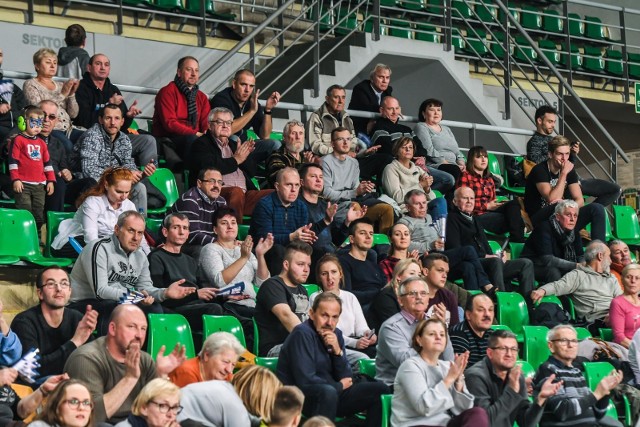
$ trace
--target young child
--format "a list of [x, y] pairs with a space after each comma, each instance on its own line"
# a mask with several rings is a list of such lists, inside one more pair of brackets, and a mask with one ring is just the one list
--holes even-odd
[[303, 393], [296, 386], [284, 386], [277, 391], [275, 398], [271, 419], [270, 427], [297, 427], [301, 420], [304, 397]]
[[46, 194], [51, 195], [54, 189], [55, 176], [45, 141], [38, 136], [42, 129], [44, 117], [43, 111], [37, 107], [30, 106], [26, 108], [23, 116], [24, 120], [23, 125], [19, 125], [21, 133], [15, 136], [10, 145], [9, 152], [9, 171], [15, 194], [16, 208], [29, 210], [33, 214], [39, 233], [44, 220], [45, 186], [46, 184]]

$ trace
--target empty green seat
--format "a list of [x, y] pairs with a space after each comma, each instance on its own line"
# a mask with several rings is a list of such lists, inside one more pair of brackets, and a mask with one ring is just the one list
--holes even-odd
[[[571, 66], [572, 70], [577, 70], [582, 68], [584, 61], [584, 57], [577, 46], [571, 44]], [[569, 55], [565, 52], [563, 52], [560, 57], [560, 64], [568, 69], [569, 64], [568, 61]], [[564, 45], [563, 48], [564, 51]]]
[[472, 7], [470, 2], [463, 1], [457, 0], [452, 0], [452, 16], [455, 21], [456, 18], [468, 20], [474, 18], [473, 11]]
[[543, 20], [541, 15], [537, 8], [526, 6], [522, 8], [520, 20], [522, 26], [527, 29], [537, 30], [541, 29]]
[[[505, 34], [500, 32], [494, 32], [492, 39], [490, 43], [490, 49], [498, 58], [502, 58], [505, 52], [504, 49]], [[514, 46], [512, 42], [509, 47], [510, 51], [510, 55], [514, 53]]]
[[155, 187], [159, 189], [166, 199], [165, 206], [154, 209], [148, 209], [147, 212], [150, 215], [166, 213], [177, 200], [180, 195], [175, 178], [172, 171], [167, 168], [158, 168], [149, 178], [149, 180]]
[[[333, 24], [333, 10], [329, 11], [321, 6], [320, 11], [320, 16], [316, 16], [316, 7], [311, 7], [309, 13], [309, 19], [314, 22], [319, 21], [320, 25], [320, 31], [326, 31], [330, 30]], [[250, 138], [250, 133], [247, 131], [247, 137]], [[256, 135], [253, 139], [258, 139]]]
[[277, 370], [278, 358], [279, 357], [256, 357], [255, 360], [256, 365], [265, 367], [275, 374]]
[[74, 260], [66, 258], [52, 258], [43, 256], [40, 252], [40, 242], [38, 233], [33, 215], [28, 210], [10, 209], [0, 209], [0, 257], [4, 257], [4, 263], [12, 264], [16, 257], [23, 261], [29, 262], [41, 266], [51, 266], [55, 265], [63, 267], [69, 266]]
[[[339, 24], [335, 31], [337, 34], [344, 35], [349, 34], [353, 30], [354, 30], [358, 27], [358, 23], [357, 14], [355, 13], [348, 14], [349, 10], [345, 7], [340, 9], [338, 13], [338, 20]], [[269, 139], [282, 140], [282, 133], [278, 132], [272, 132]]]
[[605, 69], [608, 74], [617, 76], [621, 76], [624, 74], [623, 59], [621, 51], [610, 49], [605, 50]]
[[515, 292], [497, 292], [497, 306], [496, 319], [500, 325], [501, 324], [508, 326], [517, 337], [518, 342], [522, 342], [524, 338], [523, 331], [523, 326], [529, 324], [529, 316], [526, 304], [524, 298], [519, 294]]
[[470, 28], [467, 32], [465, 51], [473, 55], [482, 56], [486, 56], [489, 52], [488, 48], [488, 44], [486, 38], [486, 33], [481, 30], [475, 30], [475, 34]]
[[444, 0], [427, 0], [427, 4], [425, 8], [425, 10], [429, 13], [440, 15], [444, 15]]
[[184, 345], [186, 352], [186, 357], [191, 358], [195, 357], [195, 350], [190, 326], [185, 317], [179, 314], [147, 314], [149, 324], [147, 350], [154, 360], [159, 352], [162, 346], [165, 346], [164, 353], [166, 355], [173, 351], [176, 344]]
[[515, 57], [516, 59], [526, 63], [534, 63], [537, 59], [537, 53], [531, 46], [525, 38], [519, 36], [515, 39], [517, 46], [515, 49]]
[[599, 41], [603, 41], [609, 38], [608, 28], [602, 24], [602, 22], [599, 18], [592, 16], [585, 16], [585, 34], [587, 38]]
[[600, 47], [584, 46], [584, 58], [583, 67], [587, 70], [593, 73], [605, 73], [605, 61], [603, 55], [602, 49]]
[[213, 333], [218, 332], [228, 332], [234, 335], [245, 348], [246, 344], [243, 328], [239, 321], [236, 317], [228, 315], [202, 315], [203, 325], [203, 340]]
[[547, 327], [541, 326], [523, 326], [524, 338], [524, 359], [531, 364], [533, 368], [537, 370], [541, 364], [547, 360], [550, 354], [551, 354], [547, 344], [546, 336], [549, 330]]
[[[203, 0], [186, 0], [185, 7], [187, 11], [192, 13], [199, 14], [201, 10], [200, 11], [201, 5]], [[214, 9], [213, 0], [205, 0], [205, 13], [214, 13]]]
[[406, 20], [394, 19], [390, 19], [388, 26], [389, 30], [388, 33], [390, 36], [402, 38], [411, 39], [413, 34], [410, 26], [410, 22]]
[[568, 13], [569, 28], [569, 32], [572, 37], [583, 37], [585, 34], [585, 24], [580, 16], [576, 13]]
[[542, 22], [542, 30], [550, 32], [556, 34], [562, 34], [564, 30], [564, 21], [560, 15], [558, 11], [546, 9], [543, 13]]
[[175, 9], [180, 10], [184, 10], [184, 6], [183, 5], [182, 0], [153, 0], [153, 4], [157, 7], [160, 8], [173, 10]]
[[[520, 22], [520, 11], [517, 9], [511, 7], [510, 6], [509, 11], [511, 15], [516, 21]], [[501, 8], [500, 10], [499, 8], [498, 14], [500, 22], [504, 22], [504, 13]]]
[[368, 376], [375, 379], [376, 373], [375, 359], [361, 359], [359, 360], [358, 361], [358, 368], [360, 373]]
[[628, 63], [629, 77], [640, 80], [640, 54], [634, 53], [628, 53]]
[[418, 40], [434, 43], [441, 43], [441, 34], [437, 32], [436, 28], [434, 26], [423, 24], [416, 24], [415, 39]]
[[498, 15], [498, 7], [494, 5], [489, 1], [480, 0], [475, 6], [474, 10], [475, 10], [476, 14], [480, 20], [488, 24], [493, 23]]
[[576, 331], [578, 340], [583, 340], [592, 337], [592, 335], [587, 328], [581, 327], [575, 327]]
[[397, 2], [399, 7], [410, 10], [423, 10], [426, 6], [427, 2], [424, 0], [402, 0]]
[[613, 332], [611, 328], [599, 328], [600, 338], [605, 341], [613, 342]]
[[638, 222], [638, 218], [634, 208], [630, 206], [613, 205], [614, 215], [614, 233], [616, 237], [629, 245], [640, 246], [640, 226]]
[[455, 53], [462, 53], [465, 51], [466, 47], [466, 43], [459, 34], [454, 33], [452, 36], [452, 40], [451, 44], [454, 49]]
[[[561, 58], [560, 52], [558, 51], [555, 43], [549, 40], [543, 40], [538, 40], [538, 45], [541, 50], [546, 58], [554, 65], [559, 65]], [[537, 59], [541, 62], [543, 61], [539, 58]]]

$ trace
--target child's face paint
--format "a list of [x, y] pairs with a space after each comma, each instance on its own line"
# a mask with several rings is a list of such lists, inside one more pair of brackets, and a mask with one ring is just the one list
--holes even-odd
[[26, 133], [32, 136], [40, 133], [42, 129], [44, 122], [44, 118], [40, 116], [30, 116], [28, 119], [28, 125], [26, 131]]

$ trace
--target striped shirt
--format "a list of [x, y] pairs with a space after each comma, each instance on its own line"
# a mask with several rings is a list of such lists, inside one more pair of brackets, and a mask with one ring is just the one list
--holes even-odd
[[479, 337], [470, 327], [467, 320], [454, 325], [449, 328], [449, 334], [453, 348], [455, 354], [459, 354], [469, 351], [469, 360], [467, 365], [467, 369], [469, 368], [481, 360], [486, 355], [488, 346], [488, 340], [493, 331], [489, 330], [484, 333], [482, 337]]
[[213, 231], [213, 215], [218, 208], [227, 204], [223, 197], [219, 197], [214, 200], [209, 199], [205, 194], [196, 187], [192, 187], [184, 193], [179, 198], [172, 207], [172, 212], [178, 212], [184, 214], [188, 217], [190, 226], [189, 237], [187, 243], [193, 245], [204, 245], [215, 241], [215, 235]]

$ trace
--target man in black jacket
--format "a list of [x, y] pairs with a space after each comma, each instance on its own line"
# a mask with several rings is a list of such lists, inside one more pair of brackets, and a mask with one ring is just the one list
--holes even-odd
[[[75, 125], [88, 129], [98, 122], [99, 111], [107, 104], [113, 104], [118, 105], [122, 112], [124, 123], [122, 127], [125, 131], [130, 127], [135, 117], [142, 113], [137, 104], [137, 99], [128, 107], [119, 89], [111, 83], [109, 78], [110, 68], [110, 62], [108, 57], [102, 54], [96, 54], [91, 57], [89, 63], [77, 90], [76, 97], [80, 110], [77, 117], [73, 121]], [[129, 134], [132, 145], [132, 155], [136, 160], [136, 164], [145, 165], [153, 160], [157, 160], [157, 150], [155, 138], [148, 134], [143, 135]]]
[[[392, 88], [389, 84], [390, 82], [391, 70], [389, 66], [379, 63], [371, 71], [369, 79], [363, 81], [359, 83], [353, 88], [350, 102], [348, 108], [353, 110], [366, 111], [377, 113], [379, 109], [382, 99], [386, 96], [391, 96], [392, 92]], [[376, 120], [364, 118], [352, 117], [356, 133], [370, 134]]]
[[234, 208], [237, 214], [237, 220], [240, 225], [244, 214], [251, 215], [255, 206], [260, 199], [275, 190], [258, 190], [250, 179], [255, 175], [256, 165], [254, 155], [255, 142], [251, 139], [243, 143], [236, 136], [231, 134], [234, 114], [228, 109], [223, 107], [216, 107], [209, 113], [209, 129], [205, 134], [194, 141], [191, 148], [191, 154], [187, 160], [190, 177], [197, 177], [200, 170], [207, 168], [215, 168], [221, 172], [224, 183], [220, 195], [226, 200], [228, 205]]

